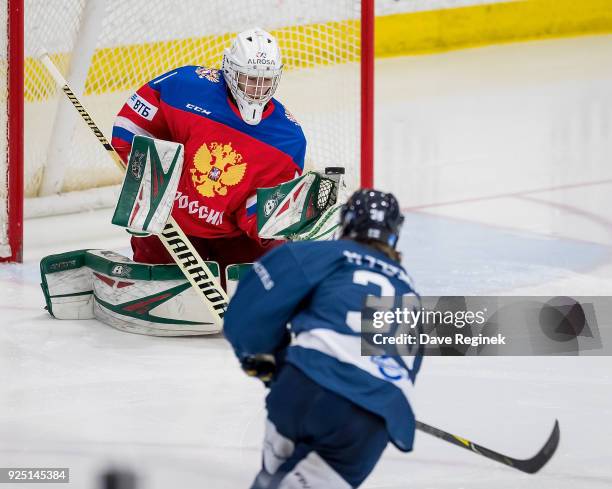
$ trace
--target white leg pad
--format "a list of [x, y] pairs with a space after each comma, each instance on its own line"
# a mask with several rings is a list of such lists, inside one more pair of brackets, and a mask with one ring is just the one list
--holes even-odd
[[[119, 254], [105, 250], [80, 250], [46, 257], [41, 262], [42, 286], [49, 312], [58, 319], [96, 319], [122, 331], [157, 336], [179, 336], [212, 334], [220, 331], [217, 322], [176, 265], [152, 265], [137, 263]], [[212, 272], [218, 276], [219, 265], [215, 262], [207, 262]]]

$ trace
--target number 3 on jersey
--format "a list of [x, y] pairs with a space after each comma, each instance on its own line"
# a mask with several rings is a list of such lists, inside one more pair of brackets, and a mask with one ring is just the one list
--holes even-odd
[[[380, 292], [377, 296], [369, 298], [368, 305], [378, 310], [383, 310], [388, 309], [389, 303], [382, 297], [393, 297], [396, 293], [395, 288], [389, 279], [381, 274], [366, 270], [356, 270], [353, 275], [353, 283], [358, 285], [367, 286], [371, 284], [378, 286]], [[354, 332], [361, 333], [361, 327], [362, 311], [348, 311], [346, 317], [346, 323]], [[414, 294], [404, 294], [402, 297], [402, 307], [409, 307], [409, 304], [416, 305], [415, 300], [418, 302], [418, 297]], [[406, 369], [411, 370], [414, 358], [410, 356], [410, 361], [406, 364], [407, 357], [402, 355]], [[382, 327], [379, 332], [384, 333], [389, 329]], [[387, 357], [384, 354], [381, 359]]]
[[[369, 299], [368, 304], [375, 308], [379, 307], [383, 308], [383, 302], [382, 297], [391, 297], [395, 295], [395, 288], [389, 279], [383, 275], [367, 270], [356, 270], [353, 275], [353, 283], [358, 285], [367, 286], [371, 284], [378, 286], [381, 292], [378, 295]], [[354, 332], [361, 333], [361, 311], [347, 311], [346, 323]]]

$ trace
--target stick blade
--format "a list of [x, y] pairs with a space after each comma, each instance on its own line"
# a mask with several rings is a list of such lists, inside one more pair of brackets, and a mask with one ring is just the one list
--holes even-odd
[[560, 429], [558, 420], [556, 420], [552, 431], [547, 441], [546, 442], [536, 455], [528, 459], [512, 459], [512, 466], [524, 472], [531, 474], [538, 472], [552, 457], [556, 451], [560, 440]]

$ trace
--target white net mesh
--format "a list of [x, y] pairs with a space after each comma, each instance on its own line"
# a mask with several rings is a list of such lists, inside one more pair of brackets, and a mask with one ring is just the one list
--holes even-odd
[[235, 33], [256, 26], [270, 31], [278, 38], [286, 68], [276, 95], [291, 111], [302, 125], [308, 141], [307, 160], [316, 168], [327, 166], [346, 166], [349, 180], [357, 184], [359, 150], [360, 78], [360, 2], [356, 0], [220, 0], [184, 0], [180, 2], [159, 0], [25, 0], [26, 60], [25, 156], [26, 162], [25, 188], [27, 197], [59, 190], [63, 192], [119, 183], [122, 176], [71, 108], [66, 109], [53, 82], [35, 56], [44, 47], [68, 78], [97, 123], [109, 137], [114, 116], [130, 94], [138, 87], [161, 73], [182, 65], [193, 64], [219, 67], [223, 50], [231, 41]]

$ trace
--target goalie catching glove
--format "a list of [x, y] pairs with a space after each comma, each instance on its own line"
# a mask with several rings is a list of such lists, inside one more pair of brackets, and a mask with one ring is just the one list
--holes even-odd
[[340, 231], [339, 224], [340, 210], [345, 199], [346, 192], [343, 175], [345, 168], [337, 167], [326, 168], [325, 176], [313, 171], [308, 172], [299, 177], [272, 188], [261, 188], [257, 190], [257, 215], [258, 233], [261, 238], [269, 239], [310, 240], [323, 240], [334, 239]]

